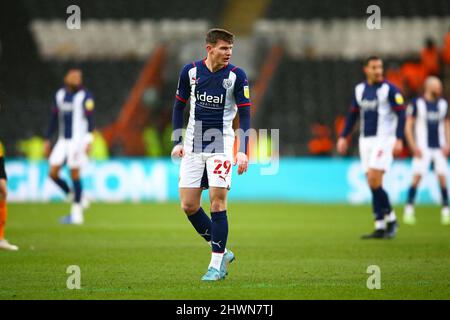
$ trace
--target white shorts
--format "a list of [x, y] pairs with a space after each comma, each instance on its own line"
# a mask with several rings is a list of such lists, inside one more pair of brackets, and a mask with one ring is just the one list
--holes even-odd
[[396, 141], [396, 137], [386, 137], [382, 138], [378, 137], [366, 137], [368, 138], [361, 137], [359, 140], [359, 145], [360, 157], [363, 169], [367, 173], [369, 169], [373, 169], [385, 171], [388, 171], [393, 161], [393, 149]]
[[232, 156], [222, 153], [195, 153], [189, 152], [184, 155], [181, 161], [179, 180], [179, 188], [202, 188], [206, 189], [209, 187], [217, 187], [230, 189], [231, 185], [232, 167]]
[[75, 143], [74, 141], [65, 139], [58, 139], [57, 143], [54, 146], [49, 158], [49, 162], [50, 166], [62, 166], [66, 162], [69, 168], [78, 169], [80, 168], [88, 162], [88, 157], [86, 153], [86, 144], [80, 143]]
[[448, 166], [447, 159], [443, 153], [440, 149], [432, 149], [426, 148], [428, 149], [421, 149], [422, 153], [422, 157], [418, 158], [414, 157], [412, 163], [413, 175], [424, 175], [429, 171], [431, 160], [434, 164], [434, 171], [439, 175], [447, 175], [448, 171]]

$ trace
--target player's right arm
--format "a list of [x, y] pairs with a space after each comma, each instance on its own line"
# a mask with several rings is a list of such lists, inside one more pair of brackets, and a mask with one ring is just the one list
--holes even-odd
[[338, 153], [342, 155], [346, 153], [348, 148], [348, 138], [351, 134], [360, 114], [360, 107], [358, 103], [354, 93], [352, 100], [351, 106], [346, 119], [345, 126], [339, 137], [337, 144], [337, 149]]
[[417, 115], [417, 109], [416, 102], [415, 100], [408, 106], [407, 111], [407, 117], [405, 127], [405, 136], [408, 144], [412, 152], [414, 157], [416, 157], [420, 158], [422, 155], [421, 151], [417, 146], [414, 136], [414, 128]]
[[44, 153], [46, 157], [48, 157], [50, 153], [51, 148], [51, 144], [50, 140], [53, 134], [57, 127], [58, 123], [58, 115], [59, 111], [57, 106], [56, 97], [55, 98], [54, 105], [53, 105], [51, 113], [50, 122], [45, 136], [44, 149]]
[[172, 141], [174, 142], [174, 146], [170, 156], [174, 157], [182, 157], [184, 156], [182, 129], [183, 129], [184, 119], [183, 117], [186, 104], [190, 96], [190, 89], [189, 70], [192, 65], [190, 64], [185, 66], [184, 67], [180, 74], [173, 108], [172, 121], [173, 130], [172, 135]]

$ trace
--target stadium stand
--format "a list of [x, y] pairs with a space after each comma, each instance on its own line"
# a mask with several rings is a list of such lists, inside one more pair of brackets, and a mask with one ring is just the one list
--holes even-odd
[[[337, 120], [347, 112], [351, 97], [351, 88], [362, 78], [362, 60], [369, 55], [378, 54], [384, 58], [387, 74], [399, 83], [407, 97], [414, 95], [420, 86], [431, 64], [434, 68], [432, 73], [436, 73], [435, 61], [429, 61], [435, 58], [435, 52], [427, 54], [424, 50], [425, 40], [431, 37], [440, 48], [445, 44], [444, 40], [450, 25], [450, 3], [438, 0], [424, 2], [414, 1], [359, 1], [355, 0], [337, 1], [271, 1], [264, 18], [254, 24], [254, 36], [266, 42], [280, 44], [287, 50], [281, 64], [271, 82], [271, 86], [256, 118], [255, 126], [261, 128], [280, 128], [280, 153], [286, 155], [308, 154], [308, 141], [315, 138], [311, 128], [311, 123], [323, 123], [333, 128]], [[382, 15], [382, 30], [370, 30], [366, 27], [367, 7], [374, 4], [380, 6]], [[358, 150], [354, 147], [353, 154]]]
[[331, 0], [311, 1], [300, 1], [290, 0], [286, 1], [272, 1], [266, 12], [267, 19], [319, 19], [350, 18], [361, 17], [362, 13], [365, 13], [369, 5], [378, 5], [382, 10], [383, 17], [397, 17], [401, 16], [408, 17], [433, 16], [448, 16], [450, 12], [450, 3], [445, 0], [415, 1], [365, 0], [347, 0], [335, 1]]
[[174, 41], [183, 41], [189, 39], [198, 39], [203, 37], [209, 27], [209, 23], [205, 20], [172, 20], [166, 19], [158, 21], [154, 20], [142, 20], [138, 22], [130, 19], [116, 20], [109, 19], [104, 21], [96, 19], [90, 19], [83, 21], [82, 30], [73, 31], [67, 28], [64, 20], [35, 20], [31, 23], [30, 28], [37, 43], [41, 55], [44, 59], [69, 60], [136, 59], [146, 59], [159, 44]]
[[59, 1], [47, 0], [36, 1], [32, 0], [20, 0], [24, 5], [25, 10], [34, 18], [39, 18], [47, 20], [56, 19], [61, 19], [61, 15], [64, 15], [68, 6], [73, 5], [78, 5], [82, 10], [83, 19], [99, 19], [103, 20], [110, 19], [118, 20], [123, 19], [130, 18], [134, 20], [147, 19], [186, 19], [193, 20], [198, 19], [200, 13], [202, 17], [206, 17], [213, 23], [217, 22], [224, 7], [227, 1], [198, 0], [191, 2], [187, 6], [186, 1], [180, 0], [151, 1], [145, 0], [123, 0], [107, 1], [101, 0], [97, 1], [85, 0], [57, 0]]
[[[355, 19], [307, 20], [261, 20], [256, 23], [254, 31], [258, 38], [267, 39], [280, 42], [286, 47], [290, 55], [297, 57], [309, 57], [313, 58], [332, 57], [340, 57], [346, 59], [352, 59], [364, 57], [370, 54], [378, 54], [386, 56], [397, 57], [414, 54], [421, 50], [424, 39], [433, 36], [438, 40], [438, 45], [441, 45], [450, 24], [450, 17], [428, 17], [408, 19], [401, 17], [395, 18], [382, 18], [382, 30], [369, 30], [366, 26], [366, 20], [362, 18]], [[415, 35], [407, 38], [408, 33]]]
[[[162, 83], [158, 93], [158, 108], [170, 109], [180, 67], [184, 62], [204, 57], [203, 36], [208, 27], [234, 22], [242, 10], [238, 1], [220, 1], [198, 0], [187, 5], [183, 0], [168, 0], [163, 2], [139, 0], [130, 1], [46, 0], [20, 0], [8, 5], [8, 10], [0, 10], [0, 39], [3, 50], [0, 65], [0, 104], [0, 138], [8, 136], [7, 153], [15, 155], [16, 141], [32, 134], [43, 134], [46, 127], [52, 95], [61, 82], [62, 73], [70, 66], [79, 66], [85, 71], [85, 83], [94, 93], [97, 103], [96, 123], [98, 127], [106, 127], [116, 120], [148, 59], [155, 50], [163, 45], [167, 46], [167, 56], [162, 75]], [[251, 18], [256, 21], [247, 36], [238, 35], [232, 62], [246, 69], [252, 86], [257, 84], [269, 53], [275, 46], [280, 46], [283, 52], [280, 64], [272, 66], [275, 70], [264, 92], [252, 93], [252, 97], [258, 97], [258, 108], [253, 123], [256, 128], [281, 128], [281, 155], [307, 155], [312, 123], [319, 123], [333, 127], [336, 119], [347, 111], [352, 87], [362, 77], [360, 60], [370, 54], [378, 54], [386, 59], [386, 66], [396, 65], [386, 71], [399, 85], [406, 83], [404, 92], [408, 96], [413, 94], [425, 74], [422, 67], [426, 60], [436, 74], [435, 64], [430, 64], [437, 54], [423, 54], [424, 41], [431, 36], [439, 49], [443, 48], [444, 63], [450, 61], [448, 33], [450, 25], [450, 4], [447, 0], [413, 1], [364, 0], [324, 1], [269, 0], [259, 7], [261, 14]], [[65, 26], [66, 8], [74, 3], [82, 8], [82, 30], [69, 31]], [[370, 31], [366, 27], [366, 8], [374, 3], [382, 8], [382, 29]], [[438, 72], [450, 79], [450, 72], [447, 68]], [[241, 30], [248, 29], [248, 25], [241, 25]], [[5, 121], [14, 117], [15, 122]]]
[[[346, 114], [350, 105], [352, 92], [351, 88], [358, 82], [363, 80], [363, 75], [361, 71], [362, 65], [361, 60], [350, 60], [330, 59], [322, 60], [296, 59], [285, 57], [270, 84], [270, 88], [260, 111], [255, 120], [254, 125], [259, 128], [280, 128], [280, 153], [284, 155], [291, 155], [308, 154], [308, 142], [312, 137], [311, 124], [315, 122], [326, 124], [332, 129], [337, 118]], [[399, 64], [401, 60], [385, 60], [386, 65]]]
[[[0, 80], [0, 137], [7, 140], [6, 148], [9, 155], [18, 155], [17, 144], [19, 140], [36, 134], [43, 135], [46, 129], [54, 92], [61, 84], [63, 75], [67, 68], [75, 66], [80, 67], [84, 72], [86, 86], [93, 91], [96, 98], [96, 125], [101, 128], [114, 121], [131, 90], [146, 60], [158, 44], [182, 38], [203, 37], [210, 24], [216, 22], [219, 18], [223, 2], [197, 1], [187, 6], [184, 1], [172, 0], [161, 2], [138, 0], [133, 2], [121, 0], [112, 2], [106, 1], [57, 1], [45, 0], [37, 2], [32, 0], [20, 0], [0, 4], [0, 33], [1, 53], [0, 72], [3, 76]], [[82, 8], [82, 29], [74, 31], [68, 30], [65, 23], [67, 6], [76, 4]], [[199, 20], [199, 12], [206, 18]], [[170, 90], [173, 94], [174, 84]]]

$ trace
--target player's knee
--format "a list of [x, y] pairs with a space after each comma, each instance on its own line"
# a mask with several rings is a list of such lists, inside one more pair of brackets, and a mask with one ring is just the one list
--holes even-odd
[[446, 188], [447, 186], [446, 178], [441, 176], [440, 178], [439, 176], [439, 184], [441, 188]]
[[74, 180], [80, 180], [80, 173], [78, 169], [74, 169], [72, 170], [71, 171], [71, 179]]
[[370, 188], [372, 189], [376, 189], [380, 187], [382, 183], [381, 183], [382, 181], [378, 176], [374, 175], [369, 175], [368, 178], [368, 183]]
[[51, 170], [49, 175], [52, 180], [56, 180], [60, 177], [58, 177], [58, 171], [52, 170]]
[[226, 204], [225, 200], [221, 199], [213, 199], [211, 202], [211, 212], [217, 212], [226, 210]]
[[195, 213], [199, 210], [200, 206], [199, 204], [191, 202], [187, 202], [183, 201], [182, 203], [181, 201], [181, 207], [184, 212], [188, 215], [191, 215]]
[[6, 188], [2, 186], [1, 188], [0, 186], [0, 200], [2, 201], [7, 199], [7, 197], [8, 193]]
[[418, 187], [419, 184], [421, 180], [421, 176], [419, 175], [415, 176], [414, 175], [413, 182], [414, 183], [412, 183], [414, 187]]

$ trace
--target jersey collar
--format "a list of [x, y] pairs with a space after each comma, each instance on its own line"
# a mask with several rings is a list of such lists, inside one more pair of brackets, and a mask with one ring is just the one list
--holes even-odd
[[212, 74], [216, 74], [225, 69], [228, 68], [229, 64], [230, 63], [228, 63], [218, 70], [214, 72], [210, 71], [206, 64], [206, 59], [208, 58], [204, 58], [202, 61], [202, 63], [207, 71]]

